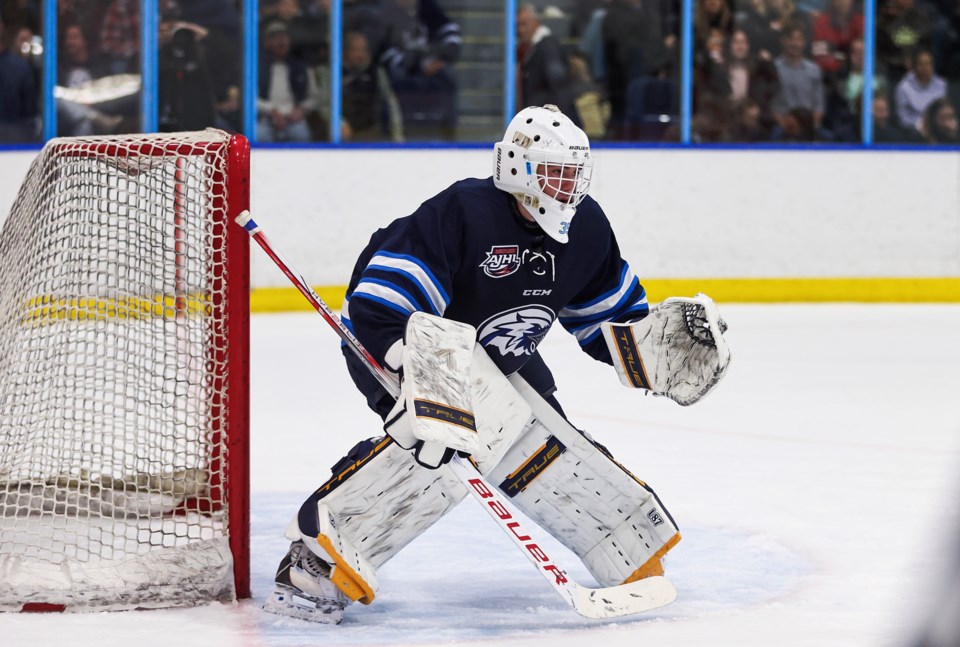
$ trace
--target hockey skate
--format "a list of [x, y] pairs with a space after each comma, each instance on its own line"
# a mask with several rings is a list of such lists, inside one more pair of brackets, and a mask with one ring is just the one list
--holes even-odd
[[288, 553], [280, 563], [275, 580], [275, 590], [264, 604], [263, 609], [268, 612], [326, 624], [339, 624], [342, 620], [344, 607], [351, 601], [329, 580], [331, 569], [329, 564], [310, 551], [302, 541], [295, 541], [291, 545]]

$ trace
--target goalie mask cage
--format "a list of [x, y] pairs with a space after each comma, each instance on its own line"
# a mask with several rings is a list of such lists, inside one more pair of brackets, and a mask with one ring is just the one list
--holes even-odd
[[248, 446], [249, 246], [247, 233], [231, 223], [249, 204], [249, 143], [242, 137], [210, 129], [203, 132], [52, 139], [34, 161], [0, 233], [0, 610], [90, 610], [168, 607], [249, 596], [248, 555]]

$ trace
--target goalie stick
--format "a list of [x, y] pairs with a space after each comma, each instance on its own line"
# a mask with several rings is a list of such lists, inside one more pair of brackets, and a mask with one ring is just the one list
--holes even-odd
[[[567, 577], [566, 570], [558, 566], [535, 537], [526, 529], [515, 511], [497, 491], [485, 481], [475, 468], [458, 455], [454, 455], [449, 467], [471, 494], [570, 607], [582, 616], [594, 619], [618, 617], [640, 613], [664, 606], [674, 601], [677, 594], [671, 582], [663, 576], [653, 576], [630, 583], [595, 589], [582, 586]], [[400, 389], [395, 379], [386, 372], [307, 283], [303, 276], [294, 270], [276, 250], [248, 211], [244, 211], [235, 219], [267, 254], [378, 380], [393, 397], [399, 397]]]

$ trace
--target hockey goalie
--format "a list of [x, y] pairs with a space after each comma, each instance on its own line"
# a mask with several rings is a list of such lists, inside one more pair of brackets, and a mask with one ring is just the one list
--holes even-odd
[[621, 256], [614, 233], [600, 205], [588, 195], [594, 163], [586, 134], [553, 106], [525, 108], [515, 116], [493, 151], [493, 178], [461, 180], [374, 234], [356, 263], [342, 311], [342, 321], [374, 359], [400, 382], [399, 397], [390, 394], [353, 352], [344, 351], [350, 375], [382, 422], [383, 434], [361, 442], [332, 467], [332, 476], [307, 498], [286, 529], [291, 546], [278, 567], [274, 592], [264, 605], [269, 612], [325, 623], [339, 623], [351, 602], [373, 603], [378, 591], [377, 570], [466, 496], [467, 489], [448, 464], [454, 455], [467, 455], [484, 479], [518, 509], [576, 554], [602, 587], [617, 587], [664, 574], [663, 557], [681, 539], [677, 524], [651, 487], [628, 472], [600, 443], [568, 421], [556, 396], [554, 380], [537, 347], [555, 321], [575, 337], [585, 354], [613, 366], [622, 384], [690, 405], [707, 395], [723, 377], [731, 359], [717, 307], [709, 297], [669, 298], [652, 309], [636, 274]]

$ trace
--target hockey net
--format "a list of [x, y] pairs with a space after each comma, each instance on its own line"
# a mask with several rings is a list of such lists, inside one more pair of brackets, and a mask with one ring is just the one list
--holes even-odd
[[249, 596], [247, 452], [249, 279], [248, 236], [231, 221], [249, 202], [249, 146], [245, 139], [212, 129], [202, 132], [51, 140], [34, 161], [0, 233], [0, 610], [121, 609], [178, 606]]

